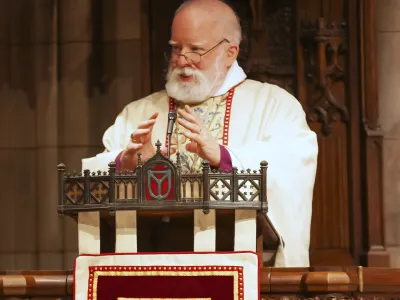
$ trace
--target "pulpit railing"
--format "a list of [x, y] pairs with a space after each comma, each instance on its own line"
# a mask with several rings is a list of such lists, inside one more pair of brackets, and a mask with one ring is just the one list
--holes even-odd
[[202, 164], [202, 170], [190, 173], [182, 171], [179, 152], [175, 163], [161, 154], [160, 149], [161, 145], [158, 141], [156, 153], [151, 159], [143, 163], [139, 153], [137, 167], [132, 171], [117, 171], [115, 162], [110, 162], [108, 172], [92, 172], [88, 170], [70, 173], [66, 171], [66, 166], [62, 164], [58, 165], [60, 190], [58, 211], [61, 215], [65, 214], [72, 215], [85, 211], [106, 211], [112, 214], [118, 210], [148, 210], [183, 209], [187, 210], [200, 209], [206, 212], [210, 209], [249, 209], [267, 212], [268, 208], [266, 187], [267, 179], [267, 161], [260, 162], [260, 170], [245, 170], [239, 171], [235, 167], [229, 172], [212, 168], [206, 160]]

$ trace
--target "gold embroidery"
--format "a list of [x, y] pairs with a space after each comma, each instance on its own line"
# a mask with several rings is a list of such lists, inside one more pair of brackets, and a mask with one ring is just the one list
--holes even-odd
[[[200, 267], [148, 267], [149, 270], [146, 270], [146, 267], [135, 267], [135, 270], [126, 270], [128, 267], [99, 267], [90, 272], [89, 279], [89, 300], [97, 300], [97, 291], [98, 281], [100, 276], [173, 276], [196, 276], [233, 276], [234, 280], [233, 295], [233, 300], [243, 300], [243, 288], [242, 267]], [[109, 269], [113, 268], [113, 271], [103, 270], [101, 269]], [[125, 271], [117, 271], [117, 269], [122, 269]], [[200, 271], [196, 271], [197, 268]], [[177, 270], [179, 271], [172, 271]]]
[[[219, 144], [223, 144], [223, 135], [224, 123], [226, 108], [226, 100], [230, 93], [228, 92], [222, 96], [213, 97], [199, 104], [191, 106], [191, 107], [197, 114]], [[176, 123], [174, 132], [171, 138], [171, 147], [175, 148], [180, 152], [182, 171], [194, 172], [200, 170], [201, 170], [201, 164], [202, 160], [198, 158], [198, 155], [185, 150], [185, 145], [191, 142], [183, 134], [183, 128]], [[171, 155], [171, 159], [175, 160], [175, 155]]]

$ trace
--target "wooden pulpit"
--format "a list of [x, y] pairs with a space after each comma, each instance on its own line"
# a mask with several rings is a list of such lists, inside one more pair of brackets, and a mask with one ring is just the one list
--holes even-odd
[[59, 215], [69, 215], [78, 221], [79, 254], [171, 252], [198, 252], [253, 251], [257, 253], [262, 264], [266, 266], [273, 265], [275, 253], [280, 241], [279, 236], [266, 214], [268, 210], [267, 191], [267, 162], [261, 162], [259, 170], [239, 170], [235, 168], [229, 173], [214, 169], [205, 161], [201, 171], [193, 173], [181, 172], [179, 152], [175, 162], [162, 155], [160, 149], [161, 145], [158, 141], [156, 155], [144, 163], [139, 155], [136, 170], [117, 172], [115, 162], [109, 163], [109, 172], [100, 172], [85, 170], [80, 173], [68, 173], [64, 164], [58, 165], [60, 190], [58, 211]]

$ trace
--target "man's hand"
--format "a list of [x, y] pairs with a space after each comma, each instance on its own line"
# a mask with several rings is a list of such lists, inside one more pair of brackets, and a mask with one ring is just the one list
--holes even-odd
[[[137, 129], [132, 133], [130, 137], [130, 141], [126, 148], [123, 152], [120, 158], [121, 165], [121, 169], [126, 170], [126, 169], [131, 170], [137, 167], [138, 155], [140, 151], [142, 155], [141, 157], [144, 162], [149, 159], [156, 154], [156, 150], [152, 142], [152, 131], [155, 124], [158, 116], [158, 111], [150, 116], [148, 120], [144, 121], [139, 124]], [[166, 147], [161, 148], [161, 152], [165, 155], [166, 151]], [[177, 150], [171, 147], [171, 155]]]
[[178, 118], [177, 122], [186, 129], [183, 133], [185, 137], [193, 141], [185, 146], [187, 151], [195, 153], [200, 157], [205, 160], [209, 161], [210, 165], [215, 167], [219, 167], [220, 163], [220, 150], [219, 145], [208, 129], [207, 129], [199, 118], [195, 113], [189, 106], [185, 105], [184, 109], [178, 109], [178, 114], [183, 118]]
[[155, 150], [153, 145], [151, 144], [152, 130], [158, 116], [157, 112], [150, 116], [148, 120], [141, 122], [136, 130], [132, 133], [130, 137], [130, 141], [126, 148], [123, 152], [120, 158], [121, 165], [121, 169], [133, 169], [136, 167], [138, 158], [137, 153], [141, 152], [143, 160], [147, 160], [155, 154]]

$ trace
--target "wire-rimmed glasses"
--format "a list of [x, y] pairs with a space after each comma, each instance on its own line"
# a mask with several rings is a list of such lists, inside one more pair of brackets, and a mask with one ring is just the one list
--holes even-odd
[[174, 51], [171, 47], [168, 52], [164, 53], [165, 59], [169, 62], [174, 62], [178, 60], [179, 56], [183, 56], [189, 64], [196, 64], [200, 62], [203, 56], [210, 52], [216, 48], [220, 45], [225, 42], [230, 43], [228, 39], [223, 39], [223, 40], [205, 52], [204, 53], [192, 52], [187, 52], [183, 54], [182, 54], [177, 51]]

